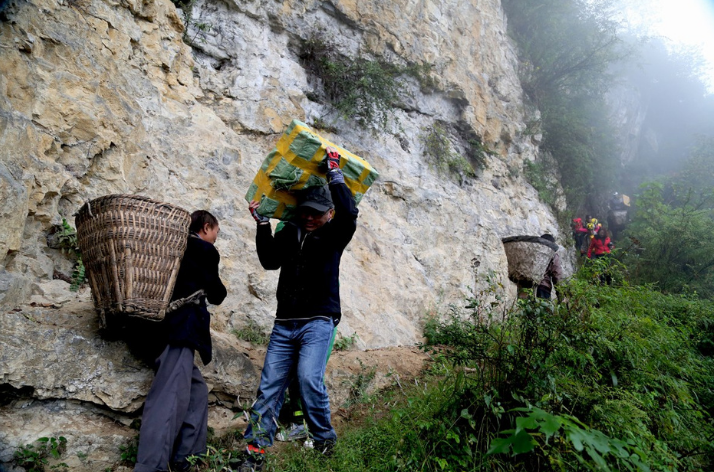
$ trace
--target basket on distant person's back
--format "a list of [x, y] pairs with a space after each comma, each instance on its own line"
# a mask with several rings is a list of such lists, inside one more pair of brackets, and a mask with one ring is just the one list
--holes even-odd
[[158, 321], [164, 318], [173, 290], [182, 257], [186, 248], [191, 218], [187, 211], [177, 206], [152, 200], [146, 197], [129, 195], [108, 195], [91, 201], [82, 206], [75, 218], [78, 242], [96, 308], [104, 326], [107, 314], [123, 314]]
[[542, 238], [535, 236], [513, 236], [502, 239], [508, 262], [508, 270], [509, 278], [515, 282], [529, 282], [537, 284], [541, 281], [550, 262], [558, 249], [557, 244]]
[[628, 210], [611, 210], [609, 217], [609, 224], [616, 226], [622, 226], [626, 225], [628, 216]]

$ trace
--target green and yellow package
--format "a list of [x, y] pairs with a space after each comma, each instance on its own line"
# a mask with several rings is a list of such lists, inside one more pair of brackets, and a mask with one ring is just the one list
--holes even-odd
[[257, 210], [262, 215], [287, 221], [293, 216], [297, 201], [297, 193], [308, 188], [326, 185], [325, 168], [322, 164], [325, 157], [325, 149], [330, 146], [335, 147], [341, 156], [340, 165], [344, 175], [345, 183], [352, 193], [358, 205], [368, 189], [377, 178], [379, 174], [369, 163], [347, 150], [319, 136], [304, 123], [294, 119], [278, 141], [275, 148], [268, 154], [247, 192], [244, 198], [249, 202], [254, 200], [261, 202]]

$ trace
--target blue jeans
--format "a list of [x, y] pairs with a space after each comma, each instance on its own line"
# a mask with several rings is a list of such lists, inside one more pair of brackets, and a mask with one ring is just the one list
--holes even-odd
[[310, 434], [316, 442], [332, 441], [336, 440], [336, 434], [331, 424], [329, 400], [324, 381], [324, 374], [328, 357], [336, 328], [333, 320], [328, 318], [315, 318], [308, 320], [276, 320], [267, 350], [256, 402], [252, 405], [250, 422], [244, 436], [252, 444], [262, 447], [272, 446], [277, 427], [277, 419], [285, 397], [285, 393], [294, 373], [297, 377], [305, 417]]

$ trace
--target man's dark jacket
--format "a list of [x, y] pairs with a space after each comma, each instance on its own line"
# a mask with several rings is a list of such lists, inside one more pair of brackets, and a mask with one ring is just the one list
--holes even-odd
[[332, 220], [313, 232], [306, 232], [295, 222], [289, 222], [273, 236], [270, 225], [258, 225], [256, 237], [257, 252], [262, 266], [268, 270], [281, 269], [277, 292], [277, 319], [290, 319], [311, 318], [317, 316], [329, 316], [339, 321], [341, 314], [339, 291], [339, 266], [342, 253], [356, 231], [356, 221], [358, 213], [353, 196], [344, 183], [334, 183], [329, 186], [335, 208], [335, 215]]
[[183, 257], [172, 296], [172, 301], [187, 297], [202, 289], [206, 292], [206, 296], [201, 298], [198, 304], [193, 303], [187, 304], [168, 314], [164, 320], [169, 344], [173, 346], [184, 346], [194, 349], [199, 352], [204, 365], [210, 363], [212, 356], [212, 346], [210, 334], [210, 314], [207, 309], [206, 300], [212, 304], [219, 305], [225, 298], [228, 292], [219, 277], [218, 271], [220, 256], [214, 245], [203, 240], [194, 233], [189, 236], [186, 250]]

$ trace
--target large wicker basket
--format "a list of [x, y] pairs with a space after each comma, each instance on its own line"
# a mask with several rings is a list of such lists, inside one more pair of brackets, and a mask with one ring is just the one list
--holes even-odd
[[536, 284], [542, 280], [548, 265], [558, 249], [557, 244], [542, 238], [535, 236], [514, 236], [502, 239], [507, 257], [509, 278], [516, 283], [521, 282], [528, 282]]
[[82, 206], [75, 219], [78, 241], [95, 305], [105, 327], [107, 315], [123, 314], [158, 321], [164, 318], [173, 290], [182, 257], [186, 247], [191, 217], [187, 211], [174, 205], [158, 202], [142, 196], [124, 195], [108, 195], [91, 201]]

